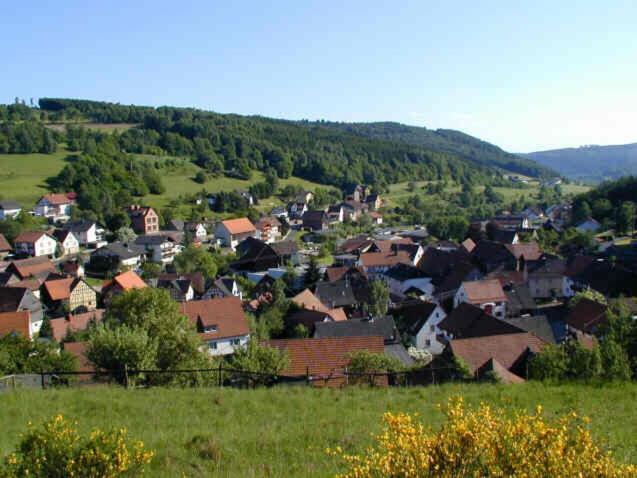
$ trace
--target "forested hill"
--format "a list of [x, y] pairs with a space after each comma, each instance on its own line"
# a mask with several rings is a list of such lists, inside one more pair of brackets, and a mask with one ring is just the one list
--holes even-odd
[[512, 172], [535, 177], [544, 177], [555, 176], [558, 174], [549, 166], [543, 166], [532, 160], [509, 153], [494, 145], [459, 131], [447, 129], [430, 130], [424, 127], [410, 126], [393, 122], [355, 123], [321, 122], [304, 124], [317, 124], [326, 127], [365, 137], [409, 144], [418, 146], [455, 155], [478, 165], [501, 168]]
[[525, 154], [524, 156], [546, 166], [554, 168], [563, 175], [576, 180], [597, 182], [608, 179], [614, 179], [627, 175], [637, 175], [637, 143], [622, 145], [598, 146], [588, 146], [544, 151]]

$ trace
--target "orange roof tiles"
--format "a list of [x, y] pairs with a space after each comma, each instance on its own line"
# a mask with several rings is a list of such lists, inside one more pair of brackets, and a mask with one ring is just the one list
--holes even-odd
[[507, 296], [506, 296], [498, 279], [491, 279], [489, 280], [484, 280], [464, 282], [462, 283], [469, 302], [476, 304], [481, 304], [487, 302], [504, 302], [508, 301]]
[[0, 252], [7, 252], [12, 250], [11, 246], [3, 234], [0, 234]]
[[13, 333], [17, 333], [27, 338], [31, 338], [30, 331], [30, 311], [19, 311], [17, 312], [10, 312], [0, 313], [0, 336], [7, 335]]
[[191, 322], [196, 326], [200, 321], [202, 328], [216, 326], [216, 332], [209, 332], [200, 335], [206, 340], [217, 338], [225, 338], [242, 336], [250, 334], [248, 322], [242, 307], [241, 299], [234, 297], [228, 297], [184, 302], [180, 304], [181, 312], [188, 317]]
[[249, 219], [245, 217], [240, 218], [222, 221], [222, 223], [227, 230], [232, 234], [239, 234], [251, 232], [254, 232], [256, 229]]
[[385, 252], [369, 252], [361, 254], [360, 257], [361, 264], [365, 267], [389, 267], [400, 263], [407, 264], [412, 264], [411, 255], [408, 251], [402, 250], [397, 251]]
[[71, 289], [75, 278], [71, 277], [67, 278], [45, 281], [44, 284], [44, 288], [48, 295], [51, 300], [54, 301], [64, 300], [69, 298], [71, 293]]
[[70, 315], [67, 317], [52, 319], [50, 321], [53, 339], [58, 342], [61, 342], [66, 336], [70, 332], [85, 330], [91, 321], [100, 322], [102, 321], [105, 310], [100, 309], [83, 313]]
[[40, 201], [45, 199], [52, 205], [59, 205], [71, 203], [75, 200], [76, 194], [74, 193], [49, 193], [51, 194], [46, 194], [41, 197]]
[[335, 321], [340, 321], [347, 320], [347, 316], [342, 308], [330, 309], [326, 306], [308, 289], [304, 289], [304, 290], [292, 298], [291, 301], [303, 309], [312, 310], [324, 313], [330, 316]]
[[147, 284], [133, 271], [128, 271], [114, 277], [113, 280], [121, 289], [125, 290], [138, 289], [147, 287]]

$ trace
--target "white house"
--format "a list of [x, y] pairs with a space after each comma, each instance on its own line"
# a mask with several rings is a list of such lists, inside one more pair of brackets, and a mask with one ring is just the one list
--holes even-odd
[[461, 303], [466, 302], [481, 308], [487, 313], [501, 319], [506, 318], [506, 306], [508, 299], [502, 288], [500, 281], [496, 279], [484, 280], [462, 282], [454, 297], [454, 309]]
[[193, 239], [203, 242], [207, 239], [208, 233], [206, 228], [204, 224], [200, 222], [189, 222], [184, 225], [184, 230], [192, 234]]
[[9, 200], [2, 200], [0, 203], [0, 220], [5, 220], [3, 219], [11, 218], [15, 219], [21, 211], [21, 206], [17, 202]]
[[44, 232], [36, 231], [29, 231], [19, 234], [14, 241], [14, 249], [17, 254], [26, 254], [34, 257], [43, 256], [54, 256], [56, 252], [57, 241], [51, 236]]
[[66, 224], [65, 229], [71, 231], [78, 241], [81, 246], [98, 248], [105, 244], [103, 240], [104, 229], [99, 227], [94, 221], [81, 220], [81, 221]]
[[76, 193], [52, 193], [41, 196], [34, 209], [34, 214], [37, 216], [45, 217], [55, 222], [60, 221], [65, 221], [70, 218], [71, 208], [75, 203]]
[[58, 242], [62, 246], [63, 255], [77, 254], [80, 250], [80, 245], [78, 240], [74, 234], [70, 231], [66, 230], [54, 230], [54, 236]]
[[240, 242], [249, 237], [257, 238], [258, 233], [255, 227], [247, 217], [240, 218], [222, 221], [218, 224], [215, 230], [215, 235], [217, 239], [221, 241], [221, 244], [232, 249], [234, 251], [236, 247]]
[[433, 355], [437, 355], [441, 354], [445, 346], [445, 341], [441, 338], [446, 334], [437, 326], [446, 316], [445, 312], [439, 305], [431, 302], [414, 301], [405, 305], [401, 309], [401, 314], [405, 323], [406, 329], [410, 342], [418, 349], [425, 350]]
[[150, 260], [153, 262], [167, 264], [172, 263], [176, 255], [183, 249], [173, 238], [162, 234], [149, 234], [138, 236], [135, 241], [136, 245], [144, 247]]

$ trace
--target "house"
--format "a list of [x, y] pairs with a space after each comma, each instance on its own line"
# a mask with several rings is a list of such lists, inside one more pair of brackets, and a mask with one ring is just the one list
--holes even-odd
[[240, 288], [238, 283], [233, 277], [221, 277], [214, 280], [208, 287], [202, 295], [202, 299], [206, 299], [230, 297], [237, 297], [241, 300], [243, 300], [243, 293]]
[[47, 256], [36, 257], [12, 261], [6, 270], [16, 274], [20, 280], [35, 278], [44, 280], [48, 275], [56, 271], [55, 266]]
[[304, 201], [297, 201], [292, 202], [289, 206], [289, 214], [291, 218], [301, 218], [309, 209], [308, 203]]
[[204, 223], [195, 221], [191, 221], [185, 223], [183, 227], [183, 231], [188, 234], [196, 241], [202, 242], [206, 241], [208, 236], [208, 232], [206, 227]]
[[400, 298], [405, 298], [408, 291], [414, 292], [419, 296], [425, 295], [429, 297], [433, 297], [434, 289], [431, 278], [427, 277], [423, 271], [419, 268], [410, 264], [398, 263], [387, 270], [383, 275], [383, 277], [389, 288], [391, 294]]
[[567, 265], [564, 260], [557, 258], [548, 258], [536, 265], [527, 272], [529, 290], [534, 299], [558, 299], [572, 297], [574, 294], [573, 283], [567, 275]]
[[55, 256], [56, 252], [57, 242], [54, 238], [45, 232], [37, 231], [21, 232], [14, 240], [14, 249], [16, 254], [27, 255], [34, 257], [45, 256]]
[[502, 288], [500, 281], [493, 279], [483, 280], [463, 282], [454, 297], [454, 308], [456, 308], [462, 303], [468, 303], [484, 309], [487, 314], [491, 314], [498, 318], [502, 318], [506, 317], [506, 306], [508, 299]]
[[0, 200], [0, 220], [4, 220], [8, 218], [15, 219], [20, 213], [22, 209], [19, 203], [11, 200]]
[[9, 286], [11, 287], [0, 287], [0, 312], [13, 312], [29, 311], [30, 329], [31, 337], [39, 332], [43, 322], [44, 316], [41, 302], [30, 289], [23, 287]]
[[137, 205], [131, 205], [127, 211], [131, 221], [131, 228], [138, 234], [149, 234], [159, 232], [159, 218], [156, 212], [150, 207], [145, 207]]
[[114, 295], [126, 292], [135, 289], [146, 288], [147, 284], [133, 271], [127, 271], [116, 276], [111, 280], [104, 281], [101, 291], [104, 303], [108, 304]]
[[398, 264], [417, 265], [421, 259], [424, 253], [424, 249], [418, 244], [413, 243], [410, 238], [393, 240], [373, 241], [372, 245], [364, 253], [360, 254], [357, 266], [362, 266], [370, 277], [385, 273], [390, 268]]
[[135, 240], [135, 245], [144, 248], [147, 256], [150, 261], [163, 264], [170, 264], [174, 261], [174, 257], [182, 250], [182, 247], [173, 235], [157, 233], [159, 234], [147, 234], [138, 236]]
[[369, 192], [369, 188], [364, 185], [355, 185], [346, 190], [347, 198], [352, 201], [361, 202], [365, 201], [366, 197]]
[[507, 317], [518, 317], [522, 315], [532, 314], [535, 313], [537, 307], [529, 288], [527, 285], [517, 285], [509, 283], [502, 286], [507, 298]]
[[82, 263], [77, 260], [67, 260], [69, 261], [61, 262], [59, 265], [61, 273], [69, 276], [76, 277], [83, 277], [85, 273], [85, 269]]
[[16, 334], [32, 340], [34, 334], [30, 325], [30, 315], [29, 311], [19, 311], [17, 312], [0, 312], [0, 338], [6, 335]]
[[329, 223], [332, 224], [338, 223], [342, 223], [344, 219], [344, 209], [342, 204], [333, 205], [328, 207], [327, 212], [327, 218]]
[[305, 190], [296, 194], [295, 201], [300, 203], [301, 202], [308, 204], [314, 199], [314, 193], [310, 191]]
[[383, 218], [382, 214], [376, 211], [373, 211], [368, 214], [373, 224], [380, 225], [383, 223]]
[[317, 282], [314, 294], [328, 309], [343, 308], [349, 313], [359, 305], [355, 295], [351, 284], [346, 280], [339, 280], [341, 281], [327, 282]]
[[99, 227], [96, 222], [88, 220], [81, 220], [77, 221], [69, 222], [65, 224], [64, 228], [72, 233], [77, 239], [80, 245], [86, 247], [94, 247], [94, 248], [102, 246], [103, 240], [104, 229]]
[[12, 251], [13, 250], [10, 244], [7, 240], [4, 235], [0, 233], [0, 260], [1, 260], [8, 256]]
[[270, 212], [270, 215], [279, 219], [283, 218], [283, 219], [287, 220], [289, 217], [288, 210], [284, 207], [281, 206], [273, 208]]
[[82, 331], [87, 329], [92, 323], [96, 324], [102, 321], [104, 314], [104, 309], [96, 309], [85, 313], [70, 314], [64, 317], [56, 318], [50, 320], [50, 324], [53, 340], [59, 343], [63, 341], [69, 333]]
[[314, 338], [346, 337], [382, 336], [386, 345], [400, 342], [400, 335], [392, 317], [387, 317], [356, 319], [352, 319], [341, 321], [332, 321], [322, 322], [315, 324]]
[[555, 333], [554, 326], [546, 315], [538, 315], [536, 316], [525, 316], [521, 317], [507, 318], [506, 322], [534, 335], [540, 338], [548, 344], [554, 344], [559, 343]]
[[56, 230], [53, 232], [53, 236], [57, 241], [60, 245], [62, 249], [63, 255], [70, 255], [79, 253], [80, 249], [80, 245], [78, 240], [72, 232], [68, 230]]
[[289, 240], [271, 243], [270, 246], [279, 257], [281, 263], [288, 263], [296, 266], [300, 264], [300, 260], [297, 242], [293, 240]]
[[34, 209], [34, 213], [36, 216], [45, 217], [54, 222], [69, 220], [71, 213], [71, 208], [76, 204], [76, 194], [72, 192], [66, 193], [56, 193], [46, 194], [39, 199]]
[[240, 218], [222, 221], [218, 224], [215, 230], [215, 237], [220, 240], [222, 244], [234, 251], [238, 244], [249, 237], [256, 238], [257, 236], [257, 230], [247, 217]]
[[327, 214], [322, 210], [311, 210], [303, 213], [302, 218], [302, 225], [303, 229], [314, 231], [325, 231], [329, 228], [329, 224]]
[[607, 306], [592, 300], [584, 297], [580, 299], [570, 311], [566, 318], [567, 331], [578, 331], [587, 334], [594, 334], [601, 325], [607, 322]]
[[[272, 340], [267, 341], [266, 345], [286, 352], [289, 360], [288, 366], [281, 372], [281, 376], [288, 377], [303, 378], [315, 386], [341, 387], [348, 384], [350, 379], [346, 374], [350, 360], [351, 354], [361, 351], [382, 354], [385, 349], [383, 337], [378, 336], [370, 337], [342, 337]], [[381, 377], [380, 383], [386, 386], [387, 382], [385, 377]]]
[[282, 263], [281, 259], [271, 245], [267, 244], [263, 241], [252, 237], [249, 237], [236, 246], [236, 250], [239, 257], [230, 264], [230, 268], [235, 271], [251, 271], [249, 272], [263, 271], [278, 267]]
[[491, 222], [497, 227], [501, 229], [516, 230], [530, 229], [530, 224], [529, 220], [526, 216], [522, 215], [516, 215], [510, 214], [508, 215], [503, 215], [495, 216]]
[[149, 284], [153, 287], [163, 289], [168, 291], [173, 300], [180, 302], [193, 300], [195, 297], [195, 292], [191, 280], [183, 277], [179, 277], [175, 278], [162, 278], [150, 279]]
[[134, 244], [130, 244], [118, 241], [99, 248], [90, 255], [90, 264], [92, 269], [105, 271], [118, 270], [121, 268], [137, 268], [142, 263], [145, 252], [145, 248]]
[[439, 355], [443, 350], [446, 344], [443, 333], [438, 326], [441, 321], [445, 319], [446, 315], [444, 311], [438, 304], [431, 302], [426, 302], [419, 300], [412, 300], [404, 303], [397, 309], [393, 313], [401, 333], [418, 349], [425, 350], [433, 355]]
[[514, 333], [521, 332], [522, 330], [506, 322], [495, 317], [479, 307], [468, 303], [461, 303], [458, 307], [454, 308], [438, 325], [444, 336], [449, 339], [452, 339]]
[[368, 207], [370, 211], [375, 211], [379, 209], [382, 205], [381, 197], [377, 194], [368, 194], [370, 195], [366, 196], [364, 201], [365, 203]]
[[346, 200], [342, 204], [344, 212], [344, 220], [353, 222], [357, 222], [363, 214], [365, 214], [369, 211], [369, 207], [367, 204], [359, 202], [352, 200]]
[[526, 242], [524, 243], [520, 242], [515, 244], [505, 244], [504, 246], [514, 259], [516, 262], [516, 270], [523, 270], [525, 266], [533, 265], [542, 259], [543, 254], [539, 246], [536, 242]]
[[276, 241], [280, 238], [281, 234], [280, 230], [281, 224], [279, 220], [275, 217], [271, 216], [270, 217], [266, 216], [259, 219], [255, 225], [258, 232], [258, 237], [263, 241], [269, 244]]
[[291, 298], [291, 301], [299, 308], [304, 311], [313, 311], [321, 313], [324, 318], [320, 321], [343, 321], [348, 319], [343, 308], [329, 308], [315, 295], [309, 290], [309, 289], [305, 289], [295, 296]]
[[547, 345], [542, 339], [528, 332], [494, 335], [451, 340], [442, 354], [450, 360], [454, 358], [461, 359], [467, 366], [471, 374], [478, 378], [494, 376], [503, 383], [519, 383], [524, 381], [527, 376], [527, 365], [530, 358], [541, 351]]
[[576, 230], [582, 233], [593, 233], [598, 232], [601, 228], [601, 224], [593, 218], [590, 217], [575, 226]]
[[515, 244], [519, 243], [519, 236], [516, 230], [501, 229], [495, 226], [488, 229], [488, 236], [490, 240], [504, 244]]
[[43, 283], [44, 299], [50, 309], [61, 311], [66, 308], [71, 312], [84, 312], [94, 310], [97, 306], [97, 293], [84, 279], [71, 277], [59, 279], [48, 280]]
[[183, 302], [180, 306], [181, 311], [196, 327], [201, 339], [207, 346], [209, 354], [215, 356], [228, 355], [234, 353], [237, 348], [245, 346], [248, 342], [250, 335], [249, 325], [243, 309], [241, 300], [236, 297], [225, 297], [206, 300]]
[[499, 242], [486, 240], [482, 240], [477, 243], [471, 254], [471, 259], [480, 269], [483, 273], [487, 274], [496, 270], [502, 269], [509, 270], [515, 270], [518, 266], [518, 262], [506, 245]]

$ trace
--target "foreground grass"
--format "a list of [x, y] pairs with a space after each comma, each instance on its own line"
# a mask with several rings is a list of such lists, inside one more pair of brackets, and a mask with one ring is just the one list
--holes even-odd
[[[57, 413], [78, 421], [82, 432], [94, 427], [127, 427], [133, 435], [158, 453], [151, 466], [150, 476], [216, 476], [220, 477], [305, 476], [318, 477], [331, 476], [338, 471], [337, 464], [323, 452], [326, 447], [339, 445], [349, 452], [359, 452], [371, 443], [370, 434], [379, 430], [381, 415], [386, 411], [418, 412], [426, 423], [436, 426], [443, 420], [435, 406], [451, 396], [462, 395], [471, 406], [483, 401], [511, 410], [524, 408], [530, 411], [540, 402], [549, 417], [573, 410], [591, 417], [594, 436], [613, 449], [618, 461], [637, 462], [637, 415], [634, 411], [637, 384], [607, 385], [600, 387], [574, 385], [552, 386], [532, 383], [517, 386], [475, 385], [448, 385], [423, 388], [371, 390], [367, 389], [317, 390], [302, 387], [264, 390], [200, 389], [167, 389], [129, 390], [109, 388], [35, 391], [20, 391], [2, 395], [0, 446], [0, 454], [5, 455], [15, 446], [28, 421], [39, 422]], [[219, 459], [200, 458], [201, 449], [186, 446], [196, 435], [209, 438], [205, 451]]]

